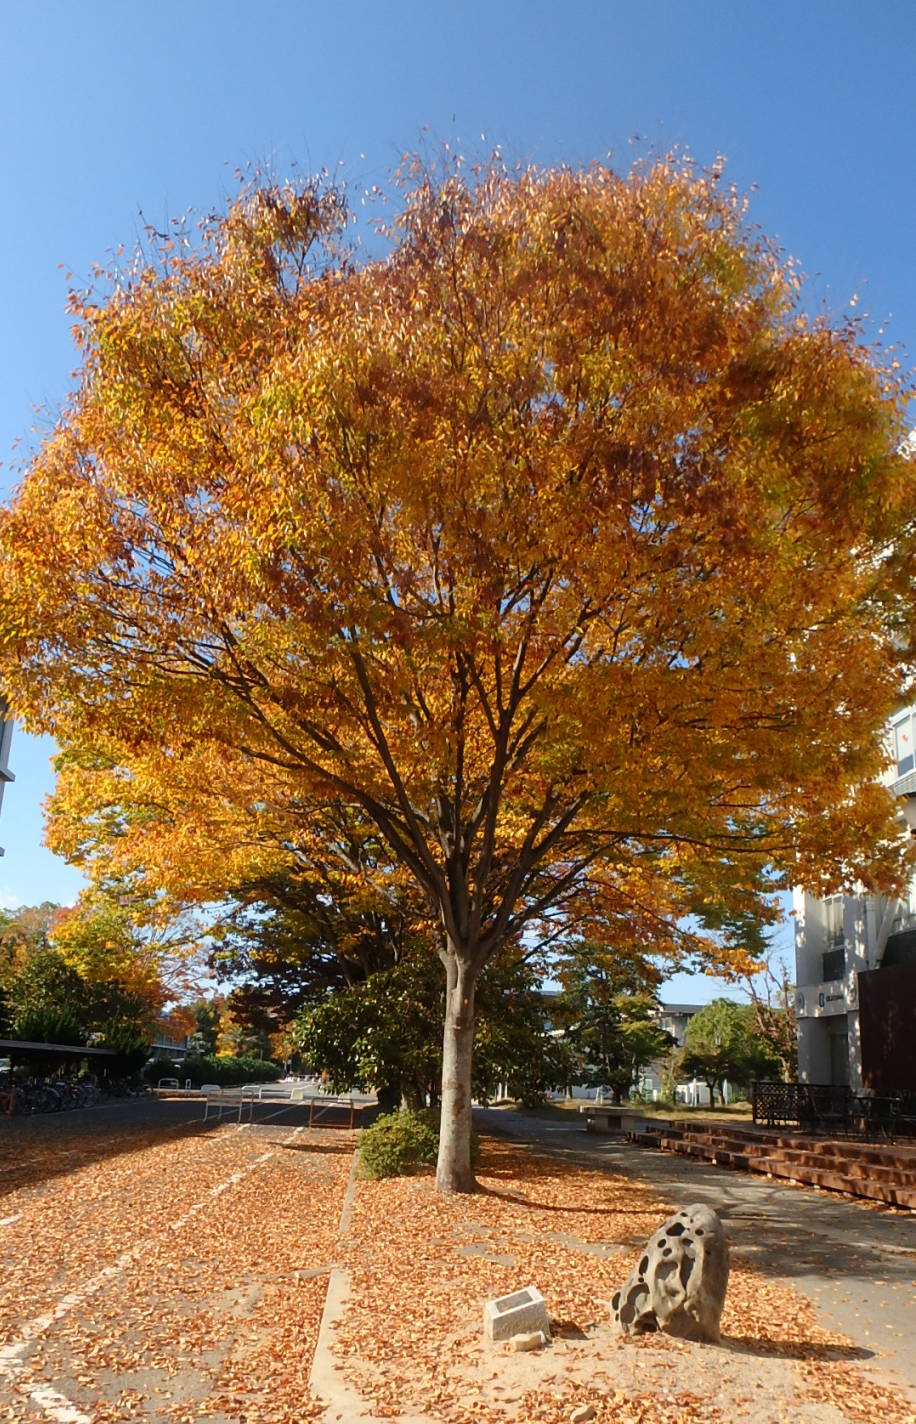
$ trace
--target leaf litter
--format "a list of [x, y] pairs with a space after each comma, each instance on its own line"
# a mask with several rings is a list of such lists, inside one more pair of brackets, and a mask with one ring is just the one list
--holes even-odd
[[[720, 1346], [700, 1345], [657, 1335], [622, 1340], [611, 1327], [610, 1300], [669, 1207], [648, 1186], [487, 1139], [475, 1196], [439, 1196], [427, 1176], [358, 1184], [343, 1240], [337, 1231], [355, 1140], [351, 1133], [305, 1130], [287, 1152], [284, 1128], [224, 1129], [180, 1139], [138, 1133], [130, 1151], [100, 1161], [83, 1131], [73, 1145], [32, 1151], [27, 1176], [0, 1160], [14, 1221], [3, 1232], [6, 1284], [0, 1308], [4, 1341], [127, 1251], [137, 1249], [129, 1265], [30, 1344], [23, 1374], [6, 1387], [3, 1424], [48, 1424], [29, 1393], [37, 1382], [50, 1383], [97, 1424], [317, 1424], [326, 1411], [309, 1393], [309, 1374], [331, 1266], [339, 1262], [350, 1276], [350, 1296], [332, 1342], [338, 1366], [378, 1420], [423, 1419], [441, 1424], [567, 1424], [575, 1410], [591, 1406], [595, 1424], [911, 1424], [916, 1414], [905, 1397], [856, 1367], [860, 1355], [846, 1338], [821, 1328], [809, 1302], [734, 1258]], [[536, 1284], [549, 1302], [555, 1338], [543, 1351], [511, 1355], [482, 1343], [482, 1302], [528, 1284]]]
[[[334, 1347], [346, 1378], [378, 1419], [418, 1418], [460, 1424], [566, 1424], [577, 1407], [592, 1406], [595, 1424], [837, 1424], [842, 1420], [914, 1424], [913, 1403], [869, 1378], [852, 1362], [861, 1356], [846, 1338], [819, 1326], [813, 1307], [792, 1289], [769, 1280], [734, 1253], [720, 1346], [698, 1344], [660, 1335], [622, 1338], [612, 1326], [610, 1301], [669, 1208], [647, 1185], [487, 1139], [478, 1176], [482, 1190], [472, 1196], [438, 1196], [430, 1177], [359, 1183], [342, 1252], [352, 1285], [346, 1311], [334, 1334]], [[483, 1302], [533, 1283], [545, 1295], [553, 1322], [554, 1341], [542, 1350], [519, 1354], [483, 1344]]]

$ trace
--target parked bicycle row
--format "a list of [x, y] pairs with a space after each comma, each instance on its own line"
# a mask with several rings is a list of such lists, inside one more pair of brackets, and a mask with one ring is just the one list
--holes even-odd
[[0, 1112], [8, 1116], [57, 1112], [89, 1107], [111, 1099], [142, 1095], [147, 1089], [135, 1085], [126, 1080], [106, 1080], [101, 1083], [91, 1076], [76, 1076], [56, 1075], [44, 1078], [33, 1075], [6, 1074], [0, 1080]]

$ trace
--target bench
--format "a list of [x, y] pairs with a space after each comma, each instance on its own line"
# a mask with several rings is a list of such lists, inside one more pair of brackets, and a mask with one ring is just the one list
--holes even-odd
[[227, 1109], [237, 1109], [237, 1123], [242, 1124], [244, 1107], [248, 1106], [248, 1122], [254, 1121], [255, 1105], [260, 1103], [281, 1110], [284, 1103], [291, 1107], [308, 1108], [308, 1126], [316, 1125], [333, 1114], [348, 1114], [348, 1127], [355, 1127], [357, 1113], [361, 1113], [363, 1105], [356, 1104], [353, 1098], [322, 1095], [307, 1095], [302, 1090], [294, 1089], [288, 1098], [274, 1093], [262, 1093], [259, 1086], [221, 1088], [217, 1085], [203, 1084], [199, 1092], [205, 1103], [204, 1122], [208, 1120], [212, 1111], [219, 1119]]
[[225, 1110], [237, 1108], [237, 1122], [241, 1124], [244, 1105], [249, 1104], [249, 1121], [252, 1120], [255, 1097], [250, 1091], [239, 1088], [231, 1088], [223, 1089], [216, 1085], [202, 1085], [200, 1092], [204, 1098], [205, 1108], [203, 1121], [207, 1122], [212, 1108], [219, 1120]]
[[608, 1105], [592, 1103], [580, 1104], [578, 1111], [586, 1117], [585, 1127], [587, 1132], [602, 1131], [619, 1135], [644, 1130], [646, 1123], [645, 1115], [637, 1109], [624, 1105]]

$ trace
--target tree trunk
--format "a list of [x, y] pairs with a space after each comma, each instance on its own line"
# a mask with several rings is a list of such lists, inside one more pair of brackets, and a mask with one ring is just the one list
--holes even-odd
[[470, 1149], [472, 1120], [471, 1099], [472, 1060], [476, 971], [460, 959], [450, 945], [446, 957], [447, 985], [443, 1045], [441, 1118], [436, 1187], [442, 1193], [472, 1192], [476, 1185], [472, 1169]]
[[402, 1096], [400, 1082], [393, 1084], [383, 1084], [376, 1087], [376, 1094], [380, 1115], [394, 1113], [401, 1105]]
[[402, 1100], [405, 1107], [413, 1111], [420, 1111], [426, 1106], [425, 1095], [421, 1087], [416, 1082], [410, 1081], [404, 1083]]

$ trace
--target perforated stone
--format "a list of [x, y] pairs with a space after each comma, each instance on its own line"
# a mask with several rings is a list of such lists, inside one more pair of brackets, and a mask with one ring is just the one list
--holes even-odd
[[550, 1338], [549, 1317], [545, 1300], [540, 1292], [532, 1285], [505, 1296], [488, 1300], [484, 1306], [484, 1337], [490, 1342], [501, 1342], [518, 1335], [542, 1332], [546, 1341]]
[[717, 1342], [729, 1271], [728, 1249], [722, 1225], [716, 1213], [701, 1203], [683, 1209], [667, 1220], [652, 1237], [635, 1271], [611, 1302], [616, 1321], [622, 1333], [635, 1334], [661, 1330], [684, 1339]]

